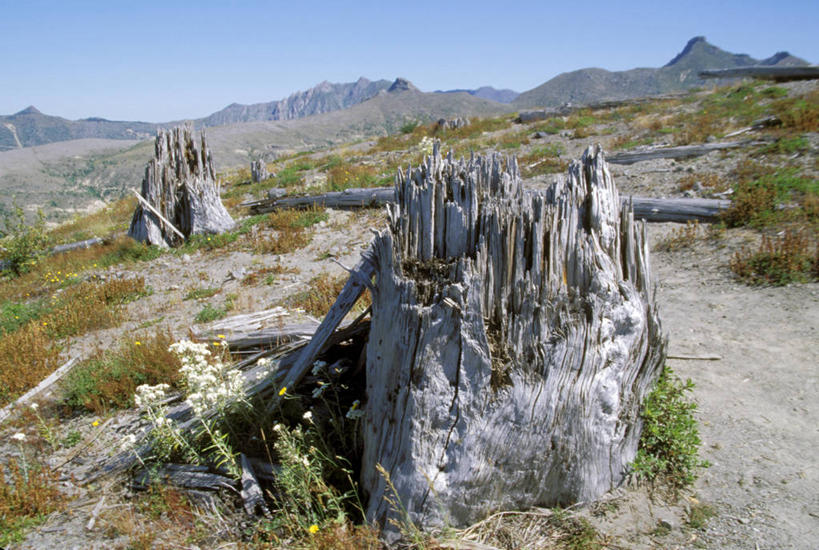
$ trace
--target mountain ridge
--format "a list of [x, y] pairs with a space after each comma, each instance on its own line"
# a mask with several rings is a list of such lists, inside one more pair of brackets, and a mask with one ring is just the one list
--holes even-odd
[[[511, 104], [516, 108], [553, 107], [567, 103], [580, 104], [592, 103], [607, 100], [620, 100], [668, 93], [709, 84], [698, 76], [700, 70], [755, 65], [810, 65], [806, 61], [783, 51], [763, 60], [757, 60], [746, 54], [735, 54], [708, 43], [704, 36], [696, 36], [688, 41], [682, 51], [660, 68], [636, 68], [623, 71], [610, 71], [599, 68], [586, 68], [560, 74], [537, 87], [522, 93]], [[710, 84], [716, 83], [711, 79]]]

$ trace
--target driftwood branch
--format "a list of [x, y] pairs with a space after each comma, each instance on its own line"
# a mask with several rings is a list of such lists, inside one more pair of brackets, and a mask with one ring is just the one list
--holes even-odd
[[720, 69], [704, 70], [699, 72], [700, 78], [752, 78], [772, 80], [782, 82], [787, 81], [798, 80], [819, 79], [819, 66], [814, 65], [810, 66], [788, 66], [784, 67], [776, 66], [751, 66]]

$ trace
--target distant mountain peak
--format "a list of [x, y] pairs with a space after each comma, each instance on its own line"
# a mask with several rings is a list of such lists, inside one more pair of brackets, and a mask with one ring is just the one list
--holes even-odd
[[669, 67], [674, 65], [684, 58], [691, 54], [691, 53], [698, 44], [709, 45], [707, 41], [705, 36], [696, 36], [689, 40], [681, 52], [665, 65], [665, 67]]
[[39, 114], [43, 114], [37, 108], [32, 105], [14, 114], [16, 115]]
[[402, 77], [398, 77], [387, 90], [388, 93], [399, 92], [408, 91], [406, 90], [420, 91], [410, 81]]

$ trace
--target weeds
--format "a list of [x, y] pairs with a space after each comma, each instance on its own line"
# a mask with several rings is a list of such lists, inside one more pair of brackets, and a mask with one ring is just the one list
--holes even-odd
[[805, 282], [811, 280], [819, 280], [819, 245], [817, 245], [815, 253], [811, 254], [810, 233], [806, 230], [786, 229], [780, 237], [770, 237], [764, 234], [758, 250], [754, 252], [744, 249], [733, 256], [730, 266], [739, 279], [749, 284], [767, 284], [778, 286], [796, 282]]
[[563, 146], [558, 143], [554, 143], [532, 149], [529, 153], [518, 157], [518, 162], [523, 177], [533, 177], [539, 175], [553, 173], [559, 173], [565, 171], [568, 165], [568, 161], [560, 159], [564, 151]]
[[716, 515], [716, 511], [709, 505], [692, 499], [692, 503], [688, 512], [688, 518], [686, 522], [687, 526], [693, 529], [704, 529], [707, 524], [708, 520]]
[[699, 458], [698, 451], [701, 441], [693, 414], [696, 409], [696, 404], [689, 400], [686, 394], [692, 390], [694, 385], [690, 379], [684, 382], [677, 379], [669, 367], [665, 366], [653, 391], [646, 397], [641, 415], [643, 423], [643, 429], [636, 458], [632, 464], [632, 470], [638, 478], [652, 481], [661, 479], [674, 488], [681, 488], [693, 483], [697, 476], [697, 470], [708, 465], [706, 461]]
[[313, 225], [328, 220], [330, 216], [322, 209], [310, 209], [305, 211], [287, 210], [281, 210], [271, 213], [267, 219], [267, 225], [277, 233], [271, 237], [257, 237], [254, 247], [254, 251], [259, 254], [286, 254], [307, 246], [311, 242], [312, 236], [305, 230]]
[[0, 465], [0, 543], [3, 547], [21, 540], [24, 532], [27, 528], [43, 522], [48, 514], [61, 508], [66, 498], [58, 489], [58, 476], [44, 466], [26, 464], [25, 462], [11, 457], [4, 466]]
[[668, 236], [659, 242], [657, 246], [657, 250], [668, 251], [675, 251], [693, 246], [696, 240], [701, 234], [699, 222], [695, 221], [689, 221], [683, 226], [673, 229]]
[[121, 340], [118, 348], [111, 350], [98, 350], [93, 356], [76, 367], [67, 375], [62, 387], [63, 399], [66, 404], [75, 409], [84, 409], [99, 414], [104, 414], [111, 410], [133, 406], [133, 396], [137, 387], [143, 384], [169, 383], [175, 387], [179, 379], [178, 371], [181, 365], [179, 358], [168, 349], [174, 341], [170, 332], [157, 330], [153, 336], [140, 339], [129, 338]]
[[203, 288], [194, 288], [187, 292], [183, 299], [184, 300], [197, 300], [211, 297], [219, 293], [221, 289], [212, 287], [207, 287]]
[[196, 323], [206, 323], [226, 317], [228, 312], [228, 307], [220, 307], [214, 306], [207, 302], [197, 314], [196, 314], [194, 319]]

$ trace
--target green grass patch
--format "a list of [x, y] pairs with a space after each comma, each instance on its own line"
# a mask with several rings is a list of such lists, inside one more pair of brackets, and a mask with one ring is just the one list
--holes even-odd
[[225, 307], [218, 307], [214, 306], [207, 302], [200, 311], [195, 315], [195, 322], [200, 323], [206, 323], [226, 317], [229, 310]]
[[217, 294], [220, 290], [219, 288], [209, 287], [205, 287], [201, 288], [195, 288], [191, 290], [184, 296], [183, 300], [196, 300], [200, 299], [209, 298]]
[[665, 366], [655, 387], [645, 400], [641, 414], [643, 425], [643, 429], [636, 458], [632, 464], [632, 471], [641, 479], [652, 481], [661, 479], [669, 483], [672, 487], [681, 488], [691, 484], [696, 479], [698, 469], [707, 466], [707, 462], [699, 458], [698, 453], [701, 442], [694, 414], [697, 405], [687, 397], [694, 387], [693, 382], [689, 379], [684, 382], [676, 378], [670, 368]]

